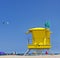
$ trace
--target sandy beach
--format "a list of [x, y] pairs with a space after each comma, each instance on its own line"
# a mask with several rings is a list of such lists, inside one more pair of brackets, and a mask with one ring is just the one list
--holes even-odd
[[12, 55], [3, 55], [5, 56], [0, 56], [0, 58], [60, 58], [60, 55], [46, 55], [34, 56], [24, 56]]

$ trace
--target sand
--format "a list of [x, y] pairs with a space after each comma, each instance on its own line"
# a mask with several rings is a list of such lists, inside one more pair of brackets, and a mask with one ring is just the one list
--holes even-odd
[[60, 58], [60, 55], [46, 55], [34, 56], [24, 56], [12, 55], [3, 55], [5, 56], [0, 56], [0, 58]]

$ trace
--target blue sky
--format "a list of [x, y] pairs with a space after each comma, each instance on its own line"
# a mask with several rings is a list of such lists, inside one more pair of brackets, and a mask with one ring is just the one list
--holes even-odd
[[[53, 52], [60, 52], [60, 0], [0, 0], [0, 51], [9, 52], [7, 53], [15, 51], [18, 53], [24, 53], [27, 49], [27, 39], [32, 37], [29, 36], [31, 35], [26, 35], [25, 33], [29, 28], [36, 27], [44, 27], [45, 22], [48, 21], [50, 24], [50, 30], [52, 31], [51, 38], [51, 42], [52, 48], [50, 50]], [[9, 24], [2, 24], [2, 20], [4, 20], [6, 23], [8, 20]]]

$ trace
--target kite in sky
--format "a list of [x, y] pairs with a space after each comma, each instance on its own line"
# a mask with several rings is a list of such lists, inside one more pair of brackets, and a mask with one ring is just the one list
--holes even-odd
[[2, 20], [2, 24], [9, 24], [9, 21]]

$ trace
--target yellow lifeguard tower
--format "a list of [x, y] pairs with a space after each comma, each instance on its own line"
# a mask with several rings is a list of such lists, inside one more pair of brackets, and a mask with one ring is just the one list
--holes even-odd
[[32, 43], [29, 43], [29, 40], [28, 43], [28, 49], [25, 54], [27, 53], [32, 49], [38, 50], [49, 49], [51, 48], [50, 39], [50, 35], [51, 33], [49, 28], [46, 28], [50, 26], [47, 24], [45, 24], [45, 28], [37, 27], [39, 28], [35, 27], [37, 28], [30, 28], [27, 33], [27, 34], [31, 33], [32, 35]]
[[50, 49], [51, 48], [50, 39], [50, 33], [51, 33], [49, 29], [47, 28], [31, 28], [30, 30], [29, 28], [29, 33], [32, 33], [32, 44], [28, 44], [28, 48], [31, 49]]

